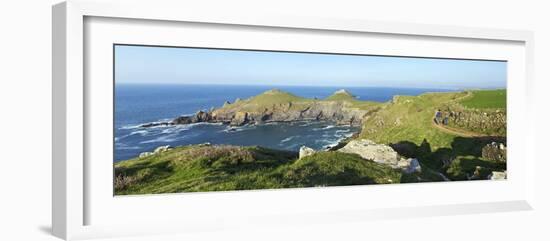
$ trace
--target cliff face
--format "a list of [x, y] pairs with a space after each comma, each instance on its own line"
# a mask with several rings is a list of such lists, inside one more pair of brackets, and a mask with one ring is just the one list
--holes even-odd
[[273, 104], [256, 109], [241, 108], [237, 106], [233, 108], [227, 107], [214, 110], [211, 114], [212, 120], [219, 122], [226, 122], [232, 125], [255, 124], [259, 124], [267, 122], [285, 122], [305, 120], [317, 120], [332, 121], [338, 124], [347, 124], [356, 126], [360, 125], [364, 116], [373, 110], [355, 108], [348, 103], [343, 101], [309, 101], [305, 102], [290, 102]]
[[303, 98], [275, 89], [273, 89], [245, 100], [238, 99], [233, 103], [225, 102], [222, 107], [208, 111], [200, 111], [192, 116], [182, 116], [175, 119], [171, 122], [161, 123], [152, 123], [145, 126], [185, 124], [202, 122], [223, 123], [238, 126], [246, 124], [258, 124], [272, 122], [285, 122], [311, 120], [331, 121], [337, 124], [345, 125], [360, 126], [364, 117], [370, 113], [379, 109], [380, 103], [368, 102], [356, 100], [351, 94], [344, 90], [340, 90], [336, 92], [331, 96], [324, 100]]

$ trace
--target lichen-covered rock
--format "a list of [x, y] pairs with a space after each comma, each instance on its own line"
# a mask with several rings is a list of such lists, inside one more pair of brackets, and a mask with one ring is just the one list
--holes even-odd
[[467, 130], [479, 133], [494, 135], [506, 135], [506, 111], [499, 109], [494, 110], [486, 109], [469, 109], [455, 103], [440, 107], [443, 115], [449, 118], [449, 126]]
[[384, 164], [396, 169], [400, 169], [406, 173], [420, 172], [421, 170], [420, 164], [416, 158], [404, 158], [402, 157], [388, 145], [381, 144], [377, 144], [371, 140], [363, 139], [353, 140], [337, 151], [348, 153], [358, 154], [363, 158], [369, 160], [382, 164]]
[[309, 156], [310, 156], [316, 153], [317, 152], [313, 149], [305, 146], [302, 146], [299, 151], [299, 159]]
[[503, 143], [499, 143], [493, 142], [489, 144], [488, 144], [482, 148], [482, 156], [483, 158], [495, 161], [506, 162], [506, 148]]
[[371, 140], [363, 139], [358, 140], [354, 140], [350, 141], [347, 145], [338, 150], [347, 153], [354, 153], [360, 155], [362, 158], [374, 161], [380, 163], [391, 165], [397, 165], [397, 163], [400, 159], [398, 153], [393, 150], [390, 146], [381, 144], [377, 144]]

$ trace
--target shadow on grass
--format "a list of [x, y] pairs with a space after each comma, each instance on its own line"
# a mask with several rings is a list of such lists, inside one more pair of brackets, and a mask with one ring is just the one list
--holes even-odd
[[284, 187], [297, 187], [332, 186], [362, 185], [367, 184], [375, 184], [376, 182], [373, 178], [362, 174], [361, 171], [355, 168], [345, 167], [339, 172], [335, 173], [328, 173], [315, 163], [308, 163], [297, 169], [291, 170], [283, 175], [286, 177], [282, 180], [285, 180]]
[[491, 142], [506, 143], [506, 137], [494, 136], [487, 136], [483, 137], [455, 137], [450, 148], [438, 148], [433, 151], [430, 144], [425, 138], [419, 146], [409, 141], [403, 141], [389, 145], [402, 156], [410, 158], [418, 158], [422, 165], [447, 175], [453, 180], [465, 180], [474, 174], [477, 166], [481, 171], [481, 175], [485, 176], [493, 170], [501, 171], [506, 169], [506, 163], [486, 160], [482, 159], [482, 148]]
[[298, 158], [298, 153], [296, 152], [280, 150], [274, 150], [258, 146], [255, 147], [252, 155], [252, 160], [244, 160], [236, 162], [222, 158], [215, 160], [203, 160], [201, 164], [203, 167], [211, 169], [211, 173], [216, 173], [233, 174], [243, 172], [257, 171], [259, 169], [268, 169], [275, 168], [281, 165], [285, 164]]
[[130, 167], [115, 167], [115, 177], [120, 176], [118, 175], [125, 176], [135, 176], [142, 172], [142, 176], [139, 181], [146, 181], [150, 178], [156, 178], [163, 177], [169, 175], [173, 172], [173, 168], [170, 164], [170, 161], [165, 161], [152, 164], [151, 160], [134, 165]]

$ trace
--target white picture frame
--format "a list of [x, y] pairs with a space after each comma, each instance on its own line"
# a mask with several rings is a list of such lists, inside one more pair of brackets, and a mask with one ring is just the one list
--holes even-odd
[[[72, 0], [53, 6], [53, 119], [52, 218], [53, 234], [64, 239], [82, 239], [86, 238], [215, 230], [242, 225], [291, 225], [303, 222], [322, 223], [362, 220], [522, 210], [531, 210], [534, 197], [534, 174], [535, 166], [533, 126], [525, 116], [529, 114], [532, 90], [533, 34], [528, 31], [488, 29], [464, 27], [366, 21], [345, 19], [326, 19], [258, 14], [242, 15], [210, 15], [206, 12], [186, 8], [185, 4], [176, 1], [134, 2], [113, 1], [103, 2]], [[442, 190], [445, 183], [419, 184], [402, 188], [384, 185], [371, 186], [367, 188], [358, 186], [333, 188], [226, 192], [211, 194], [160, 195], [144, 197], [115, 198], [104, 193], [96, 195], [95, 188], [89, 180], [97, 180], [87, 172], [93, 168], [104, 170], [93, 175], [105, 176], [108, 171], [86, 159], [90, 154], [90, 143], [95, 141], [86, 138], [90, 133], [90, 111], [103, 102], [89, 102], [96, 99], [88, 90], [103, 88], [86, 82], [86, 68], [95, 68], [94, 61], [88, 59], [90, 52], [88, 47], [96, 49], [95, 44], [87, 45], [86, 41], [129, 41], [152, 44], [160, 39], [139, 37], [139, 35], [113, 36], [104, 33], [105, 38], [86, 37], [103, 31], [99, 27], [92, 30], [86, 28], [86, 19], [102, 19], [106, 18], [129, 22], [134, 25], [149, 23], [148, 28], [154, 31], [164, 24], [176, 26], [180, 24], [203, 24], [221, 26], [229, 32], [233, 28], [275, 29], [279, 32], [298, 30], [302, 32], [314, 31], [318, 35], [341, 34], [345, 33], [382, 35], [394, 38], [425, 38], [429, 41], [452, 42], [466, 45], [473, 41], [479, 48], [501, 43], [512, 46], [509, 55], [495, 53], [496, 58], [517, 58], [513, 73], [508, 74], [519, 77], [509, 81], [509, 101], [510, 138], [516, 140], [509, 144], [512, 159], [517, 159], [511, 167], [519, 170], [505, 182], [490, 182], [458, 183], [448, 188], [459, 190], [470, 188], [480, 192], [492, 189], [497, 193], [502, 189], [502, 195], [495, 195], [490, 198], [471, 198], [426, 201], [416, 200], [373, 204], [371, 208], [364, 209], [352, 200], [346, 209], [338, 209], [323, 201], [305, 207], [308, 200], [325, 200], [329, 197], [342, 196], [329, 201], [337, 203], [356, 196], [358, 201], [362, 195], [376, 193], [383, 195], [409, 194], [424, 192], [431, 197], [437, 197], [433, 190]], [[220, 212], [225, 206], [216, 202], [223, 202], [237, 205], [234, 210], [212, 214], [203, 214], [181, 207], [187, 219], [153, 208], [141, 217], [127, 217], [133, 208], [157, 206], [173, 207], [179, 205], [196, 208], [207, 203], [213, 206], [220, 205]], [[263, 209], [250, 203], [246, 206], [238, 203], [244, 200], [262, 201], [280, 199], [281, 208]], [[100, 195], [114, 200], [111, 204], [95, 198]], [[446, 53], [423, 53], [429, 55], [450, 55], [459, 53], [450, 51]], [[292, 209], [293, 205], [302, 209], [285, 212], [281, 209]], [[127, 25], [114, 23], [115, 27], [126, 29]], [[285, 198], [297, 198], [292, 203], [284, 202]], [[99, 115], [95, 111], [93, 116], [104, 118], [111, 114]], [[113, 214], [113, 210], [122, 210], [120, 215]], [[139, 226], [145, 219], [149, 220], [147, 225]], [[179, 44], [166, 41], [160, 45]], [[407, 55], [402, 53], [397, 49], [395, 55]], [[384, 194], [389, 188], [393, 194]], [[96, 214], [98, 221], [90, 220]], [[460, 57], [469, 57], [468, 52]], [[102, 24], [113, 24], [104, 20]], [[112, 220], [106, 220], [111, 213]]]

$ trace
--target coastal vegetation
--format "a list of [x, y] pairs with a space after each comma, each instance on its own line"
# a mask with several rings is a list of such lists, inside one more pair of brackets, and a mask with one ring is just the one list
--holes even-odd
[[461, 104], [468, 108], [493, 108], [506, 109], [506, 90], [501, 89], [499, 90], [484, 90], [472, 91], [472, 97], [462, 100]]
[[[346, 90], [340, 90], [325, 99], [312, 99], [300, 97], [276, 88], [251, 98], [226, 102], [222, 107], [197, 112], [195, 115], [178, 117], [168, 122], [144, 124], [145, 128], [161, 125], [179, 125], [203, 122], [220, 123], [236, 126], [247, 125], [260, 125], [271, 122], [314, 121], [329, 121], [339, 125], [361, 126], [361, 132], [326, 150], [310, 150], [304, 147], [298, 152], [271, 149], [259, 146], [241, 146], [204, 144], [162, 148], [115, 164], [115, 177], [114, 190], [116, 195], [185, 192], [265, 189], [375, 184], [491, 179], [506, 172], [506, 90], [481, 90], [422, 94], [417, 96], [396, 96], [390, 101], [384, 103], [359, 100]], [[445, 122], [433, 120], [437, 112]]]

